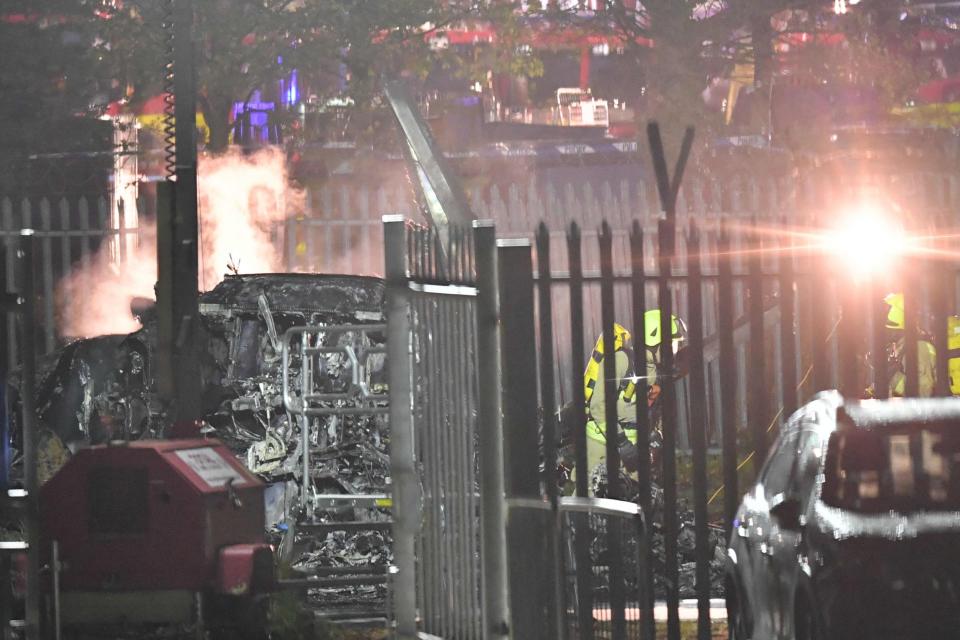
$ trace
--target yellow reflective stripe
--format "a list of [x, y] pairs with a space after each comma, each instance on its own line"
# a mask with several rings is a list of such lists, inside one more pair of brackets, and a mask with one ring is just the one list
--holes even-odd
[[948, 360], [948, 371], [950, 390], [953, 395], [960, 395], [960, 358], [952, 358]]
[[586, 402], [590, 402], [596, 385], [598, 381], [596, 378], [586, 380], [584, 394]]

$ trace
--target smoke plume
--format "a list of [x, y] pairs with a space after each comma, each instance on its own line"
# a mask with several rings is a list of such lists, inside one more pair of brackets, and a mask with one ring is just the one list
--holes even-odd
[[[212, 289], [229, 272], [250, 273], [279, 271], [284, 265], [272, 236], [285, 218], [303, 213], [305, 199], [303, 192], [289, 187], [284, 153], [278, 149], [265, 149], [250, 155], [232, 151], [220, 156], [200, 159], [198, 171], [198, 193], [200, 228], [199, 287], [201, 291]], [[126, 262], [119, 264], [114, 260], [109, 244], [105, 242], [86, 266], [76, 268], [57, 285], [58, 321], [61, 336], [86, 337], [135, 331], [140, 327], [130, 310], [130, 303], [136, 297], [155, 299], [154, 287], [157, 277], [155, 224], [151, 221], [142, 223], [140, 244], [127, 252]]]

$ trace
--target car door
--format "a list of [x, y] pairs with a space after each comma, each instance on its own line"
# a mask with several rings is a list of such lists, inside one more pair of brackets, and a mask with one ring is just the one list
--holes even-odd
[[803, 518], [819, 472], [821, 456], [821, 436], [816, 430], [802, 428], [789, 443], [791, 451], [784, 453], [785, 458], [793, 460], [785, 486], [777, 487], [771, 482], [768, 487], [781, 493], [770, 493], [768, 499], [771, 514], [769, 532], [766, 542], [769, 584], [771, 597], [772, 619], [775, 637], [788, 639], [793, 638], [793, 619], [796, 590], [800, 574], [803, 528]]
[[776, 580], [772, 572], [773, 550], [770, 545], [776, 534], [771, 535], [771, 529], [774, 525], [770, 513], [770, 500], [785, 493], [794, 462], [798, 432], [788, 431], [780, 436], [773, 446], [756, 484], [750, 493], [745, 496], [735, 532], [745, 553], [741, 561], [746, 597], [750, 605], [753, 622], [753, 635], [754, 639], [776, 638], [783, 626], [781, 619], [781, 608], [778, 604], [777, 594], [773, 589]]

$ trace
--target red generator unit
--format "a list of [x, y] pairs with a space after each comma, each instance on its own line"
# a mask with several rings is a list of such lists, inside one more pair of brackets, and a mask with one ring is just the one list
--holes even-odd
[[271, 547], [264, 543], [264, 486], [219, 440], [142, 441], [93, 447], [79, 452], [40, 490], [41, 550], [44, 564], [51, 568], [45, 607], [48, 624], [69, 628], [110, 625], [165, 624], [195, 624], [199, 627], [235, 627], [237, 636], [248, 636], [262, 628], [257, 601], [274, 587], [274, 562]]

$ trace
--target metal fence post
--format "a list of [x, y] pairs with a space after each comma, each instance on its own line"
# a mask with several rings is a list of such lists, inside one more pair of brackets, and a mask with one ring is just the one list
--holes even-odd
[[669, 217], [658, 222], [659, 246], [659, 293], [658, 300], [661, 317], [660, 369], [663, 375], [657, 378], [661, 388], [663, 445], [662, 449], [663, 509], [666, 597], [668, 618], [667, 623], [667, 640], [680, 640], [679, 603], [678, 524], [676, 474], [676, 443], [678, 427], [677, 395], [672, 346], [672, 302], [670, 280], [672, 274], [671, 259], [674, 247], [675, 222]]
[[839, 360], [839, 390], [846, 396], [855, 398], [860, 396], [861, 392], [858, 382], [858, 358], [860, 339], [862, 332], [862, 315], [863, 297], [856, 283], [852, 279], [841, 280], [840, 302], [841, 306], [841, 319], [838, 350]]
[[[650, 541], [650, 524], [653, 518], [652, 503], [650, 449], [650, 418], [647, 400], [649, 389], [645, 373], [637, 378], [636, 393], [638, 406], [637, 417], [638, 481], [639, 487], [638, 501], [644, 516], [643, 543], [638, 550], [640, 566], [644, 568], [640, 577], [642, 582], [640, 607], [642, 624], [641, 635], [645, 640], [653, 640], [655, 636], [653, 559]], [[641, 224], [635, 219], [630, 230], [631, 276], [634, 332], [639, 336], [645, 335], [646, 297], [646, 279], [644, 259], [644, 236]]]
[[36, 369], [36, 321], [35, 317], [36, 293], [34, 279], [34, 230], [24, 228], [20, 233], [21, 295], [23, 299], [21, 320], [22, 324], [22, 359], [21, 392], [24, 485], [27, 495], [26, 539], [28, 552], [27, 585], [25, 608], [26, 638], [32, 640], [40, 637], [40, 565], [38, 495], [39, 488], [37, 458], [38, 435], [36, 423], [36, 412], [34, 392]]
[[[698, 640], [710, 640], [710, 562], [707, 502], [706, 410], [705, 402], [695, 400], [691, 405], [690, 429], [693, 454], [693, 469], [695, 528], [696, 581], [695, 585], [698, 604]], [[693, 399], [706, 398], [705, 367], [703, 348], [703, 324], [700, 231], [694, 226], [688, 236], [687, 252], [689, 331], [691, 356], [690, 361], [690, 386]]]
[[[501, 322], [502, 390], [503, 400], [505, 465], [505, 491], [507, 498], [540, 498], [536, 365], [532, 261], [530, 241], [524, 240], [502, 240], [498, 244], [498, 264]], [[542, 533], [543, 512], [516, 508], [508, 511], [507, 528], [511, 629], [512, 637], [527, 639], [545, 638], [543, 619], [545, 614], [544, 599], [547, 594], [544, 582]]]
[[413, 392], [412, 388], [410, 307], [407, 284], [406, 228], [403, 216], [384, 216], [385, 273], [387, 284], [386, 294], [388, 326], [387, 346], [388, 380], [391, 400], [389, 412], [391, 435], [390, 451], [393, 500], [393, 535], [394, 563], [397, 572], [393, 579], [393, 598], [396, 614], [396, 636], [402, 640], [408, 640], [417, 638], [416, 612], [415, 543], [419, 519], [418, 479], [416, 471], [415, 448], [413, 425]]
[[[7, 329], [8, 325], [12, 327], [12, 322], [7, 320], [13, 317], [11, 313], [7, 312], [4, 308], [4, 305], [0, 305], [0, 379], [5, 380], [5, 375], [8, 370], [12, 369], [15, 358], [15, 353], [10, 353], [9, 349], [13, 348], [12, 340], [8, 341]], [[4, 267], [7, 250], [5, 238], [0, 237], [0, 267]], [[13, 293], [13, 287], [9, 286], [4, 278], [0, 278], [0, 296], [5, 296], [6, 293]], [[0, 231], [2, 231], [2, 223], [0, 223]]]
[[795, 308], [794, 257], [793, 241], [789, 235], [784, 233], [779, 256], [780, 329], [782, 372], [782, 382], [783, 416], [786, 420], [793, 414], [797, 407], [798, 398], [797, 383]]
[[585, 362], [584, 343], [583, 300], [583, 276], [580, 226], [572, 222], [567, 236], [570, 280], [571, 366], [572, 393], [574, 409], [572, 425], [575, 456], [576, 496], [584, 497], [588, 496], [588, 478], [590, 471], [587, 467], [585, 395], [582, 379]]
[[[605, 431], [607, 483], [607, 498], [621, 499], [619, 440], [620, 430], [617, 404], [620, 393], [620, 382], [617, 378], [616, 368], [614, 283], [612, 245], [612, 233], [608, 223], [603, 221], [598, 239], [599, 243], [601, 268], [601, 311], [603, 342], [603, 389], [595, 389], [595, 393], [603, 392], [605, 400]], [[626, 638], [625, 598], [624, 589], [624, 571], [619, 559], [622, 554], [622, 534], [619, 520], [612, 520], [607, 523], [609, 561], [610, 599], [612, 622], [612, 639], [619, 640]]]
[[733, 257], [730, 250], [730, 241], [728, 229], [722, 228], [718, 244], [719, 255], [718, 262], [719, 277], [718, 282], [718, 305], [719, 357], [722, 419], [722, 462], [723, 470], [725, 529], [728, 535], [738, 507], [739, 495], [738, 483], [737, 416], [737, 368], [734, 337], [733, 282], [732, 269]]
[[913, 266], [905, 264], [903, 289], [904, 311], [904, 389], [903, 396], [909, 398], [919, 396], [919, 379], [918, 372], [919, 364], [918, 341], [918, 310], [920, 306], [920, 300], [918, 282]]
[[[590, 471], [587, 466], [585, 394], [582, 379], [585, 356], [584, 351], [583, 282], [580, 227], [575, 223], [571, 223], [567, 237], [570, 278], [571, 370], [573, 406], [569, 428], [573, 430], [576, 496], [585, 498], [588, 494], [588, 478]], [[579, 640], [593, 640], [593, 577], [590, 544], [592, 537], [589, 515], [584, 514], [572, 514], [576, 566], [577, 626]]]
[[882, 302], [884, 294], [879, 283], [873, 280], [869, 289], [870, 298], [868, 307], [870, 311], [871, 323], [871, 354], [873, 397], [879, 399], [887, 399], [889, 394], [889, 380], [886, 347], [885, 315]]
[[[639, 501], [646, 518], [650, 518], [651, 499], [650, 482], [650, 436], [649, 413], [646, 406], [648, 391], [648, 379], [641, 369], [646, 367], [646, 361], [641, 362], [639, 358], [644, 356], [645, 347], [641, 346], [636, 365], [640, 374], [636, 382], [637, 418], [638, 481], [640, 487]], [[644, 237], [642, 228], [638, 221], [634, 221], [630, 234], [632, 299], [633, 303], [633, 324], [638, 346], [645, 335], [646, 297], [645, 291], [646, 285], [643, 250]]]
[[[811, 325], [811, 350], [813, 373], [813, 393], [829, 389], [831, 385], [830, 349], [833, 302], [830, 290], [832, 279], [832, 271], [825, 263], [824, 256], [818, 251], [809, 252], [806, 258], [807, 275], [806, 280], [807, 296]], [[813, 304], [818, 300], [821, 304]]]
[[[949, 337], [949, 323], [948, 319], [953, 310], [952, 295], [949, 284], [953, 275], [953, 267], [949, 266], [941, 270], [937, 262], [930, 260], [925, 265], [928, 276], [928, 280], [931, 284], [931, 302], [933, 313], [933, 343], [937, 355], [936, 362], [936, 384], [935, 395], [948, 398], [951, 394], [949, 374]], [[931, 237], [937, 232], [933, 230]]]
[[749, 259], [749, 360], [748, 389], [749, 393], [748, 416], [753, 437], [754, 455], [753, 459], [754, 477], [758, 475], [766, 454], [766, 434], [768, 414], [767, 405], [768, 382], [765, 373], [765, 345], [763, 289], [762, 254], [757, 250]]
[[557, 482], [558, 444], [555, 402], [552, 295], [552, 280], [550, 260], [550, 241], [549, 230], [542, 222], [537, 231], [537, 246], [540, 337], [539, 353], [540, 361], [540, 403], [542, 419], [544, 470], [543, 479], [546, 495], [551, 505], [552, 520], [545, 532], [546, 553], [549, 565], [548, 570], [549, 597], [547, 603], [546, 632], [551, 639], [565, 637], [564, 628], [561, 622], [561, 612], [565, 611], [563, 581], [563, 566], [560, 541], [562, 525], [558, 505], [559, 492]]
[[481, 556], [482, 568], [484, 631], [486, 640], [500, 640], [508, 637], [507, 569], [504, 488], [503, 433], [500, 397], [500, 374], [498, 283], [495, 228], [492, 221], [474, 221], [473, 228], [478, 291], [476, 310], [479, 401], [478, 405], [479, 445], [479, 457], [482, 533]]

